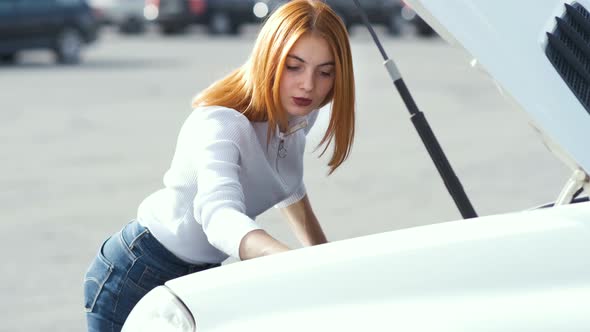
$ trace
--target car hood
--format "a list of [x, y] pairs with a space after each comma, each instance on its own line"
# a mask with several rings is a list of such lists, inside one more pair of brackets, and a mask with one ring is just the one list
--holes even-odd
[[[504, 94], [508, 96], [530, 116], [531, 124], [539, 131], [549, 149], [573, 169], [582, 169], [587, 175], [590, 170], [590, 155], [586, 144], [590, 131], [590, 111], [584, 106], [549, 60], [545, 50], [548, 44], [547, 33], [556, 30], [556, 17], [563, 17], [566, 11], [565, 4], [570, 4], [575, 1], [537, 0], [520, 1], [508, 0], [407, 0], [414, 10], [438, 32], [441, 36], [452, 44], [462, 47], [474, 58], [473, 63], [480, 67], [493, 78]], [[590, 10], [590, 0], [577, 0], [578, 4]], [[589, 99], [587, 86], [589, 82], [581, 82], [586, 85], [584, 98]]]
[[183, 302], [193, 315], [198, 331], [396, 331], [478, 331], [485, 325], [485, 331], [540, 331], [550, 326], [557, 331], [579, 331], [589, 329], [590, 318], [586, 310], [590, 304], [590, 266], [588, 262], [590, 250], [590, 202], [559, 207], [443, 223], [394, 231], [324, 244], [219, 267], [169, 281], [165, 284]]

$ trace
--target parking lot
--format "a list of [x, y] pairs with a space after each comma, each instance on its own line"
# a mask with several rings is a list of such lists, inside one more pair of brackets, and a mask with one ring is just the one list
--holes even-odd
[[[159, 188], [171, 157], [179, 127], [189, 113], [192, 95], [246, 60], [258, 27], [251, 26], [239, 37], [209, 37], [197, 29], [181, 36], [165, 37], [152, 31], [140, 36], [123, 36], [107, 30], [96, 44], [86, 50], [82, 64], [75, 66], [56, 66], [48, 52], [25, 53], [18, 64], [0, 66], [0, 149], [2, 156], [0, 179], [0, 235], [5, 258], [1, 268], [0, 331], [83, 331], [85, 324], [82, 303], [82, 277], [100, 242], [135, 216], [137, 206], [146, 195]], [[407, 35], [393, 39], [380, 32], [386, 50], [397, 63], [421, 110], [424, 112], [480, 216], [526, 209], [555, 199], [569, 175], [565, 167], [546, 149], [535, 131], [529, 125], [527, 115], [502, 94], [486, 74], [469, 66], [470, 59], [438, 38], [422, 39]], [[408, 113], [384, 69], [380, 55], [367, 33], [359, 27], [353, 30], [352, 41], [357, 89], [357, 134], [351, 158], [334, 175], [327, 177], [327, 155], [319, 160], [313, 148], [319, 141], [326, 118], [322, 116], [311, 134], [305, 177], [310, 198], [331, 242], [371, 234], [461, 218], [408, 117]], [[273, 234], [295, 247], [296, 242], [276, 211], [269, 211], [258, 219]]]

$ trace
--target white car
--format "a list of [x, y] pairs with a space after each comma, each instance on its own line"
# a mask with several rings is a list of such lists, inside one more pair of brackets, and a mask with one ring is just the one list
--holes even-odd
[[474, 65], [481, 66], [529, 116], [551, 150], [571, 168], [572, 176], [553, 204], [527, 211], [441, 223], [356, 238], [224, 266], [172, 280], [148, 293], [132, 311], [122, 330], [129, 331], [339, 331], [590, 331], [590, 202], [582, 192], [589, 193], [590, 149], [586, 146], [590, 135], [590, 14], [590, 0], [567, 1], [549, 0], [412, 0], [411, 5], [440, 35], [472, 55]]
[[122, 33], [140, 33], [144, 31], [146, 26], [147, 20], [145, 16], [146, 6], [146, 0], [90, 0], [89, 2], [91, 6], [95, 11], [97, 15], [104, 24], [108, 24], [116, 26]]

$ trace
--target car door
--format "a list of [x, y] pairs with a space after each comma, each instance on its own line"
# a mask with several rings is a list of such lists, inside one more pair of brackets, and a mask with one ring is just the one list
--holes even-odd
[[16, 0], [2, 0], [0, 3], [0, 54], [8, 54], [18, 50], [18, 34], [20, 22], [18, 18], [17, 11]]
[[373, 22], [380, 23], [381, 19], [383, 15], [383, 0], [363, 0], [362, 5], [366, 12], [368, 16], [370, 21]]
[[401, 8], [403, 8], [404, 4], [402, 0], [380, 0], [378, 6], [381, 17], [386, 20], [393, 15], [397, 17], [398, 16], [400, 15]]
[[21, 23], [21, 29], [20, 33], [22, 40], [26, 40], [32, 47], [45, 47], [51, 44], [64, 23], [64, 16], [60, 7], [55, 0], [18, 0], [17, 9]]

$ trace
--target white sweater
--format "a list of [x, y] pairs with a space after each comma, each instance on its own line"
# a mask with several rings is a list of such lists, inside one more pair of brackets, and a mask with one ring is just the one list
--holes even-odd
[[305, 117], [296, 117], [289, 120], [289, 130], [283, 134], [277, 129], [267, 147], [267, 134], [268, 122], [250, 122], [246, 117], [235, 110], [223, 107], [212, 106], [195, 109], [187, 119], [180, 130], [175, 153], [169, 169], [164, 176], [164, 187], [147, 197], [139, 206], [138, 219], [164, 246], [182, 260], [191, 263], [220, 263], [229, 256], [239, 258], [239, 247], [241, 239], [249, 232], [261, 228], [255, 221], [255, 217], [273, 206], [283, 207], [298, 201], [305, 196], [306, 192], [303, 182], [303, 158], [306, 136], [318, 114], [317, 110]]

